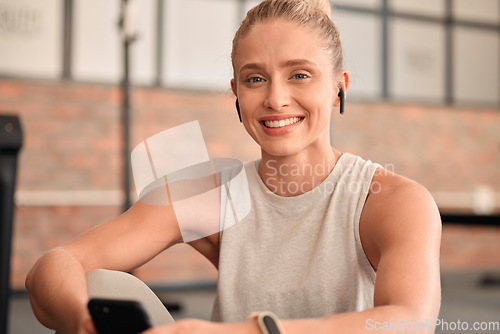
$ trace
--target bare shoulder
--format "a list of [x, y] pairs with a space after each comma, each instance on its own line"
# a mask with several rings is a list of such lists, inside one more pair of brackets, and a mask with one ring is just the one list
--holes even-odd
[[423, 247], [439, 247], [441, 231], [441, 222], [440, 215], [434, 200], [429, 191], [419, 183], [379, 167], [373, 177], [371, 190], [365, 203], [360, 222], [360, 232], [362, 241], [368, 256], [374, 266], [378, 261], [382, 248], [400, 247], [418, 243]]
[[419, 206], [435, 208], [435, 203], [429, 191], [422, 185], [412, 180], [379, 167], [375, 172], [372, 181], [372, 185], [366, 205], [377, 209], [386, 208], [381, 211], [387, 211], [388, 208], [397, 209], [400, 205], [409, 206]]

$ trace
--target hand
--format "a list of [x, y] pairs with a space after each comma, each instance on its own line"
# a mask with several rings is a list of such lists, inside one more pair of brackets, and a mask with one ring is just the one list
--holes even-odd
[[88, 316], [84, 318], [83, 319], [80, 323], [80, 325], [78, 329], [78, 334], [98, 334], [96, 329], [90, 316]]
[[186, 319], [177, 322], [152, 328], [142, 333], [143, 334], [225, 334], [223, 333], [232, 334], [236, 333], [257, 334], [261, 333], [256, 321], [252, 321], [233, 323], [221, 323], [211, 322], [195, 319]]
[[90, 315], [88, 313], [79, 317], [73, 324], [73, 325], [67, 328], [60, 328], [55, 332], [57, 333], [61, 333], [84, 334], [98, 334], [98, 333], [95, 327], [92, 319]]
[[187, 334], [197, 334], [224, 333], [216, 329], [222, 325], [220, 324], [206, 321], [195, 319], [185, 319], [172, 323], [152, 328], [142, 333], [143, 334], [180, 334], [178, 333]]

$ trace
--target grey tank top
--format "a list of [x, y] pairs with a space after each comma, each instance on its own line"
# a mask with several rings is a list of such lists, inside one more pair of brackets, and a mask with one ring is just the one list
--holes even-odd
[[351, 311], [359, 311], [373, 307], [373, 294], [376, 275], [362, 248], [359, 232], [359, 219], [370, 188], [374, 172], [379, 165], [345, 152], [326, 179], [312, 190], [296, 197], [281, 197], [271, 192], [265, 185], [258, 174], [258, 160], [245, 164], [251, 199], [251, 211], [245, 219], [221, 232], [217, 293], [212, 314], [212, 321], [234, 322], [246, 320], [251, 313], [258, 311], [272, 311], [282, 319], [313, 318]]

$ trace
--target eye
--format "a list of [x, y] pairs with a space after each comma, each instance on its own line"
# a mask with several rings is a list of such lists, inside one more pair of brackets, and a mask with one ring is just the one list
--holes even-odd
[[302, 73], [296, 73], [298, 74], [294, 74], [292, 77], [293, 79], [297, 79], [301, 80], [302, 79], [306, 79], [310, 77], [306, 74]]
[[246, 80], [246, 82], [253, 83], [260, 83], [264, 81], [264, 79], [260, 77], [254, 76], [256, 77], [251, 77]]

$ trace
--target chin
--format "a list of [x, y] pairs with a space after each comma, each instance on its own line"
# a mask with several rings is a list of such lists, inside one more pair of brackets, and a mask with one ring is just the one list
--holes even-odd
[[297, 144], [298, 143], [294, 143], [294, 145], [281, 145], [277, 144], [271, 145], [267, 145], [261, 146], [261, 150], [269, 155], [277, 157], [285, 157], [293, 155], [297, 153], [301, 150]]

